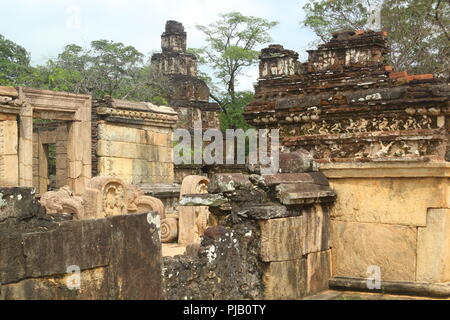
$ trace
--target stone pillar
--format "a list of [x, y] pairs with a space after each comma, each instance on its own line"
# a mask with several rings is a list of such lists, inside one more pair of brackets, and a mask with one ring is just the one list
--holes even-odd
[[[28, 187], [33, 187], [33, 152], [32, 154], [33, 146], [33, 123], [32, 112], [33, 114], [32, 105], [26, 104], [20, 109], [19, 128], [19, 186]], [[22, 95], [21, 91], [19, 94]]]
[[91, 177], [91, 133], [90, 110], [91, 98], [85, 101], [85, 108], [80, 108], [77, 112], [77, 120], [72, 122], [68, 126], [67, 160], [68, 170], [68, 183], [69, 185], [76, 195], [82, 195]]
[[11, 185], [18, 185], [19, 181], [18, 174], [18, 131], [16, 117], [15, 115], [0, 114], [0, 180], [2, 184]]

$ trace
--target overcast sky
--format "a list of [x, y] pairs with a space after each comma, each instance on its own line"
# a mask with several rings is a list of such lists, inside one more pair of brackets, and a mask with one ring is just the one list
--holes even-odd
[[[278, 21], [280, 24], [272, 31], [273, 43], [282, 44], [286, 48], [299, 52], [302, 60], [306, 58], [304, 51], [315, 38], [311, 31], [301, 26], [300, 22], [304, 16], [302, 7], [307, 0], [140, 0], [16, 0], [9, 1], [0, 21], [0, 33], [9, 39], [23, 46], [31, 53], [32, 62], [35, 66], [57, 56], [66, 44], [73, 43], [87, 47], [92, 40], [104, 39], [118, 41], [134, 46], [143, 53], [148, 54], [153, 51], [160, 50], [160, 36], [167, 20], [176, 20], [183, 23], [188, 34], [188, 47], [200, 47], [205, 44], [203, 34], [195, 29], [195, 24], [208, 24], [218, 19], [218, 14], [234, 11], [238, 11], [245, 15], [250, 15]], [[247, 77], [242, 77], [239, 89], [252, 89], [252, 84], [257, 78], [257, 68], [252, 68], [246, 71]]]

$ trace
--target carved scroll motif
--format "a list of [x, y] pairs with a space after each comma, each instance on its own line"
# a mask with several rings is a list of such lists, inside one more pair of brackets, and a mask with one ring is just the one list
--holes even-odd
[[40, 203], [46, 210], [47, 214], [71, 214], [76, 219], [83, 219], [84, 215], [84, 202], [82, 198], [74, 195], [72, 191], [68, 186], [65, 186], [56, 191], [50, 191], [45, 193], [41, 196]]
[[133, 186], [129, 186], [127, 192], [128, 196], [127, 203], [128, 213], [144, 213], [152, 211], [158, 212], [160, 216], [161, 222], [160, 230], [161, 232], [161, 242], [166, 243], [172, 242], [177, 239], [178, 233], [178, 220], [175, 216], [171, 215], [166, 215], [164, 206], [161, 200], [150, 196], [146, 196], [143, 191]]

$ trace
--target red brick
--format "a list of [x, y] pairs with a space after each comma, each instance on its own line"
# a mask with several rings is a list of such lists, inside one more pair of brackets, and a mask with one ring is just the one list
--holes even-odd
[[421, 74], [419, 75], [413, 75], [414, 80], [424, 80], [433, 79], [433, 75], [431, 74]]
[[389, 77], [393, 79], [402, 78], [406, 78], [408, 76], [407, 72], [394, 72], [389, 74]]

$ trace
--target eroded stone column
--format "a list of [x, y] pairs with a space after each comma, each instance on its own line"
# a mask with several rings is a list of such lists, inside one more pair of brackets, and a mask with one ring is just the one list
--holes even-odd
[[18, 185], [18, 155], [17, 150], [18, 136], [18, 132], [17, 123], [15, 115], [0, 115], [0, 172], [1, 182], [7, 184], [14, 185]]
[[18, 154], [19, 162], [19, 186], [28, 187], [33, 187], [33, 122], [32, 114], [33, 112], [31, 104], [26, 104], [20, 109], [19, 132], [19, 156]]

